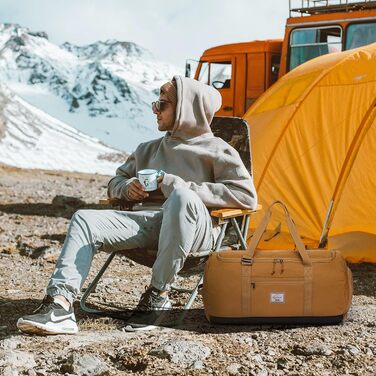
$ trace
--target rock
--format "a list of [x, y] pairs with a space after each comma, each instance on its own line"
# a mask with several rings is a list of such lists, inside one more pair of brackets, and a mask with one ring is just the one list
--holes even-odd
[[263, 359], [261, 355], [259, 354], [255, 354], [257, 355], [252, 356], [252, 361], [257, 364], [258, 364], [263, 362]]
[[134, 260], [129, 259], [126, 257], [124, 257], [124, 262], [128, 265], [132, 267], [136, 266], [137, 265], [136, 262], [132, 261]]
[[[20, 345], [20, 341], [16, 338], [6, 338], [8, 339], [4, 339], [0, 344], [0, 348], [4, 349], [5, 350], [11, 350], [15, 349]], [[3, 357], [0, 357], [0, 361], [2, 358]]]
[[228, 374], [233, 376], [238, 375], [240, 370], [241, 370], [242, 366], [240, 364], [236, 363], [231, 363], [227, 368], [227, 370]]
[[193, 366], [192, 368], [197, 369], [204, 369], [204, 365], [202, 361], [200, 360], [198, 361], [196, 361]]
[[249, 345], [250, 347], [255, 346], [257, 345], [257, 341], [252, 338], [253, 337], [247, 337], [249, 338], [245, 338], [240, 341], [243, 342], [245, 344]]
[[57, 207], [64, 208], [77, 208], [82, 207], [86, 205], [86, 202], [79, 198], [78, 197], [61, 195], [56, 195], [53, 199], [52, 201], [52, 205]]
[[166, 358], [170, 361], [176, 364], [179, 364], [184, 367], [190, 366], [194, 366], [195, 362], [204, 360], [206, 358], [210, 355], [211, 351], [208, 347], [199, 342], [192, 341], [186, 340], [174, 340], [168, 342], [164, 344], [158, 348], [150, 351], [149, 354], [156, 356], [160, 358]]
[[87, 354], [82, 356], [77, 354], [73, 354], [66, 359], [63, 363], [60, 369], [61, 373], [73, 373], [79, 376], [104, 376], [109, 375], [109, 370], [107, 366], [98, 358], [94, 356]]
[[367, 366], [366, 370], [370, 372], [371, 374], [374, 370], [374, 368], [372, 366]]
[[8, 351], [3, 351], [0, 355], [0, 366], [6, 367], [10, 367], [19, 370], [23, 369], [28, 370], [34, 368], [36, 365], [33, 354], [26, 352], [16, 350], [12, 350]]
[[52, 260], [56, 260], [60, 254], [60, 248], [56, 247], [52, 247], [44, 245], [42, 246], [36, 246], [23, 242], [19, 242], [17, 246], [19, 250], [21, 255], [24, 256], [31, 257], [32, 259], [36, 259], [38, 258], [43, 259], [47, 261]]
[[329, 371], [324, 370], [320, 371], [320, 376], [332, 376], [332, 372], [330, 371]]
[[327, 345], [321, 344], [314, 344], [306, 346], [297, 345], [293, 348], [292, 353], [295, 355], [305, 355], [303, 356], [320, 355], [329, 356], [333, 354], [333, 352]]
[[149, 364], [149, 360], [147, 356], [146, 357], [147, 353], [144, 348], [133, 348], [129, 349], [125, 348], [114, 354], [112, 358], [116, 363], [121, 365], [121, 369], [123, 369], [132, 373], [139, 373], [143, 374], [146, 369], [148, 368]]
[[36, 372], [37, 376], [47, 376], [48, 374], [46, 370], [44, 369], [37, 369]]
[[370, 357], [373, 357], [373, 353], [371, 349], [369, 347], [366, 351], [366, 355]]
[[59, 256], [61, 252], [61, 248], [49, 247], [45, 249], [36, 257], [41, 258], [42, 258], [47, 261], [51, 262], [55, 262]]
[[359, 354], [360, 354], [360, 349], [353, 345], [348, 345], [347, 344], [346, 349], [351, 355], [355, 356]]
[[74, 365], [74, 371], [79, 375], [90, 375], [101, 376], [108, 375], [109, 373], [108, 367], [98, 358], [94, 356], [88, 355], [84, 355], [77, 360]]
[[259, 370], [256, 372], [256, 376], [268, 376], [268, 372], [267, 369], [263, 368], [264, 369]]
[[6, 376], [18, 376], [19, 374], [17, 370], [12, 368], [8, 366], [6, 367], [2, 370], [0, 368], [0, 371], [2, 371], [1, 375]]
[[277, 360], [277, 369], [279, 370], [283, 370], [288, 368], [288, 361], [284, 358], [282, 357]]

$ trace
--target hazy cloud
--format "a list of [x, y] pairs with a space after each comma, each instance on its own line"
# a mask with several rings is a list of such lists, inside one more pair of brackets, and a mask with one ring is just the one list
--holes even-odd
[[192, 0], [34, 0], [0, 0], [0, 22], [18, 23], [33, 30], [46, 31], [52, 41], [60, 44], [66, 41], [81, 45], [92, 43], [98, 40], [115, 39], [134, 42], [147, 48], [158, 58], [183, 66], [186, 58], [197, 57], [207, 48], [221, 44], [251, 40], [283, 37], [285, 22], [288, 12], [288, 1], [266, 0], [259, 2], [248, 0], [205, 0], [201, 2]]

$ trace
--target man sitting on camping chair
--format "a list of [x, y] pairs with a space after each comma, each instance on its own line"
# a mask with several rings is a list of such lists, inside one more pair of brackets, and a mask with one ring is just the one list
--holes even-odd
[[[135, 203], [141, 203], [149, 196], [137, 178], [137, 171], [144, 169], [154, 169], [166, 171], [158, 179], [158, 188], [166, 200], [159, 210], [147, 210], [146, 201], [141, 211], [93, 210], [79, 210], [73, 215], [62, 251], [47, 288], [47, 295], [38, 309], [32, 314], [20, 318], [16, 326], [25, 333], [48, 334], [76, 333], [78, 329], [72, 305], [88, 274], [95, 252], [100, 249], [107, 251], [140, 248], [158, 249], [157, 258], [153, 266], [150, 286], [142, 296], [136, 310], [141, 311], [157, 311], [171, 308], [168, 292], [175, 277], [182, 267], [189, 252], [212, 249], [220, 228], [212, 220], [207, 208], [219, 207], [254, 209], [258, 202], [252, 178], [243, 164], [238, 153], [224, 141], [211, 133], [210, 124], [216, 111], [221, 107], [221, 97], [218, 91], [212, 87], [192, 79], [176, 76], [161, 87], [159, 100], [152, 104], [152, 109], [157, 118], [158, 130], [168, 132], [161, 138], [140, 144], [136, 150], [118, 170], [108, 186], [108, 197], [123, 199]], [[145, 329], [145, 325], [132, 326], [130, 330]]]

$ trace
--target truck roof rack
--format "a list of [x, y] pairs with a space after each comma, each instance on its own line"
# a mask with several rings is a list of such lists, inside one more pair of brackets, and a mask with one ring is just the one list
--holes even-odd
[[293, 17], [293, 13], [298, 13], [302, 16], [307, 15], [312, 15], [329, 13], [340, 12], [349, 12], [359, 10], [372, 9], [376, 9], [376, 1], [371, 0], [356, 1], [352, 0], [289, 0], [289, 5], [290, 17]]

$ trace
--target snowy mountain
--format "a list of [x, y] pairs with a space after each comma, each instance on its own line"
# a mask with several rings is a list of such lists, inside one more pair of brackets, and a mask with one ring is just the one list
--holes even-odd
[[155, 60], [150, 52], [133, 43], [110, 40], [80, 47], [67, 42], [60, 46], [51, 43], [45, 32], [33, 32], [26, 28], [11, 24], [1, 24], [0, 29], [0, 80], [5, 83], [22, 98], [60, 120], [87, 134], [95, 137], [107, 144], [122, 150], [133, 151], [140, 142], [162, 136], [156, 129], [155, 117], [151, 112], [150, 103], [158, 97], [158, 88], [175, 74], [182, 74], [182, 69]]
[[35, 168], [84, 172], [114, 175], [116, 168], [125, 160], [127, 155], [104, 145], [98, 141], [55, 119], [49, 115], [31, 105], [11, 92], [6, 86], [0, 84], [0, 162], [10, 165], [23, 168]]

